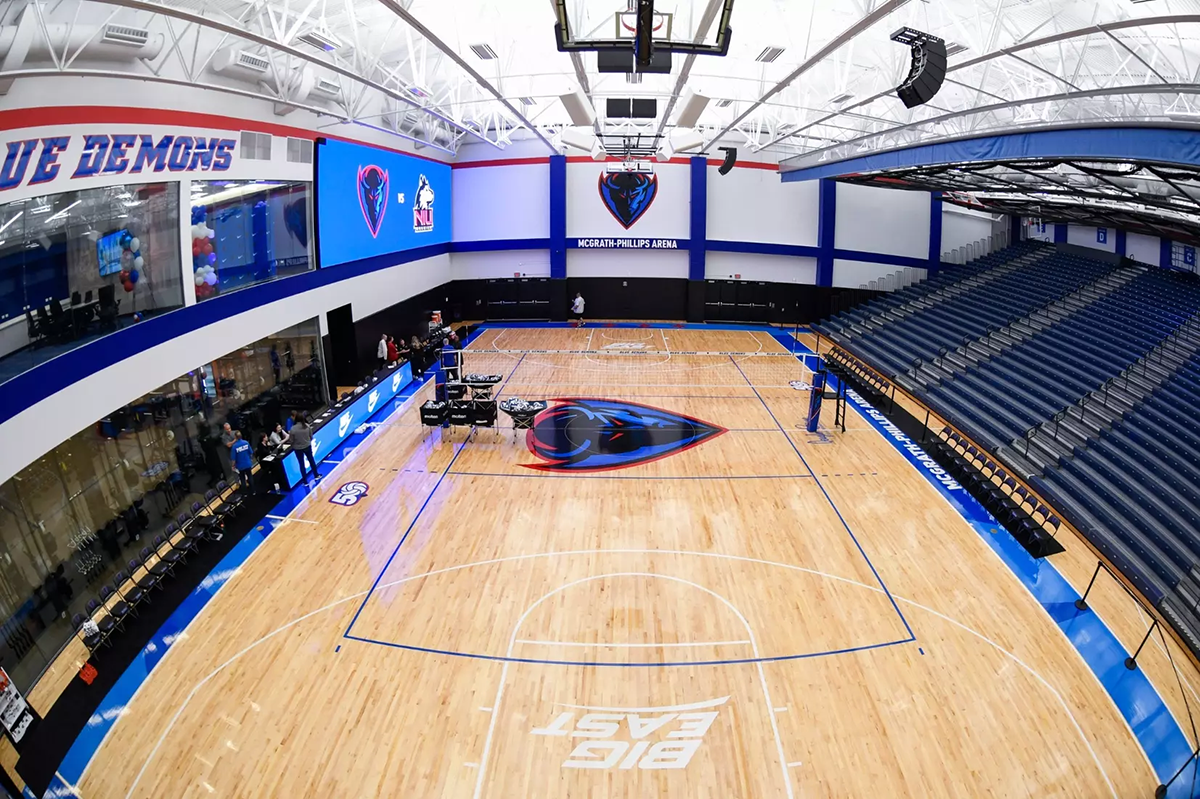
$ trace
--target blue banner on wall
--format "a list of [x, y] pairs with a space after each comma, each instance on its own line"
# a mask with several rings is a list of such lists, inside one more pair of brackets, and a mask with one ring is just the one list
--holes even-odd
[[318, 150], [316, 181], [320, 264], [330, 266], [434, 244], [447, 243], [451, 240], [451, 169], [448, 165], [363, 145], [327, 140]]
[[[394, 371], [389, 379], [382, 380], [370, 390], [363, 393], [352, 403], [318, 429], [312, 437], [313, 458], [319, 463], [333, 452], [359, 426], [393, 399], [412, 379], [411, 364], [405, 363]], [[283, 467], [291, 486], [300, 482], [301, 476], [297, 454], [293, 451], [284, 456]]]
[[1103, 244], [1107, 244], [1108, 232], [1107, 228], [1103, 227], [1098, 227], [1096, 230], [1097, 239], [1097, 243]]

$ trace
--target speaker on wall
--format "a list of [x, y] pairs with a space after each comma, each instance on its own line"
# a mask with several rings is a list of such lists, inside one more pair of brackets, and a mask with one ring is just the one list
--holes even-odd
[[720, 147], [719, 149], [725, 153], [725, 157], [723, 163], [718, 169], [719, 175], [726, 175], [733, 169], [736, 163], [737, 155], [737, 148], [731, 147]]
[[947, 60], [946, 42], [938, 38], [931, 38], [912, 47], [912, 65], [908, 76], [905, 81], [897, 90], [897, 94], [908, 109], [929, 102], [939, 91], [945, 79]]

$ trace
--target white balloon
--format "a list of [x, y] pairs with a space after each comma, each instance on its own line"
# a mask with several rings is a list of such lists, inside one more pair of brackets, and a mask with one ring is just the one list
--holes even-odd
[[211, 228], [207, 228], [206, 231], [207, 238], [211, 239], [215, 238], [216, 234], [215, 230]]
[[129, 249], [135, 253], [137, 253], [140, 249], [140, 238], [135, 237], [131, 240]]
[[204, 285], [206, 281], [203, 273], [197, 272], [195, 275], [195, 284], [198, 286]]
[[218, 276], [214, 273], [209, 273], [204, 279], [207, 284], [211, 286], [216, 284], [218, 281]]
[[198, 223], [192, 227], [192, 238], [206, 238], [206, 234], [207, 228], [202, 224]]
[[133, 264], [135, 269], [141, 270], [144, 265], [144, 257], [138, 256], [134, 258]]

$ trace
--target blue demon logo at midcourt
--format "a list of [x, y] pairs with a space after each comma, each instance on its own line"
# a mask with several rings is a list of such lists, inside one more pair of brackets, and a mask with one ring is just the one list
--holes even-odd
[[641, 404], [600, 399], [565, 398], [553, 400], [553, 404], [537, 416], [527, 435], [527, 447], [544, 463], [526, 464], [528, 468], [546, 471], [569, 472], [588, 472], [626, 468], [660, 459], [683, 451], [726, 432], [724, 428], [687, 416]]

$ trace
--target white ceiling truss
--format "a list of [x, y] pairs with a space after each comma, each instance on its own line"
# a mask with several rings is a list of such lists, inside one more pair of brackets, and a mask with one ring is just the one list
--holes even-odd
[[[536, 139], [550, 151], [571, 121], [558, 97], [581, 88], [597, 108], [595, 131], [609, 138], [640, 134], [653, 140], [669, 131], [686, 89], [712, 98], [696, 126], [710, 150], [718, 143], [736, 145], [797, 167], [914, 144], [1037, 127], [1134, 123], [1200, 124], [1200, 0], [842, 0], [735, 0], [730, 51], [726, 57], [675, 54], [670, 75], [599, 73], [594, 53], [558, 53], [553, 34], [553, 0], [10, 0], [0, 4], [0, 94], [18, 81], [51, 76], [120, 77], [170, 86], [188, 85], [268, 102], [280, 117], [296, 109], [327, 117], [329, 128], [346, 123], [368, 126], [452, 156], [465, 143], [484, 143], [501, 150], [517, 139]], [[909, 69], [909, 49], [888, 40], [891, 32], [905, 25], [943, 37], [951, 47], [947, 80], [932, 103], [909, 110], [893, 93]], [[656, 0], [656, 9], [672, 15], [673, 41], [711, 41], [721, 0]], [[616, 14], [628, 8], [628, 0], [567, 0], [577, 36], [610, 38]], [[625, 97], [658, 99], [658, 117], [637, 122], [605, 118], [605, 100]], [[116, 24], [149, 34], [143, 46], [106, 42], [106, 31]], [[230, 53], [244, 52], [257, 71], [230, 65]], [[329, 52], [312, 44], [313, 33], [336, 44]], [[782, 52], [764, 60], [768, 47]]]

